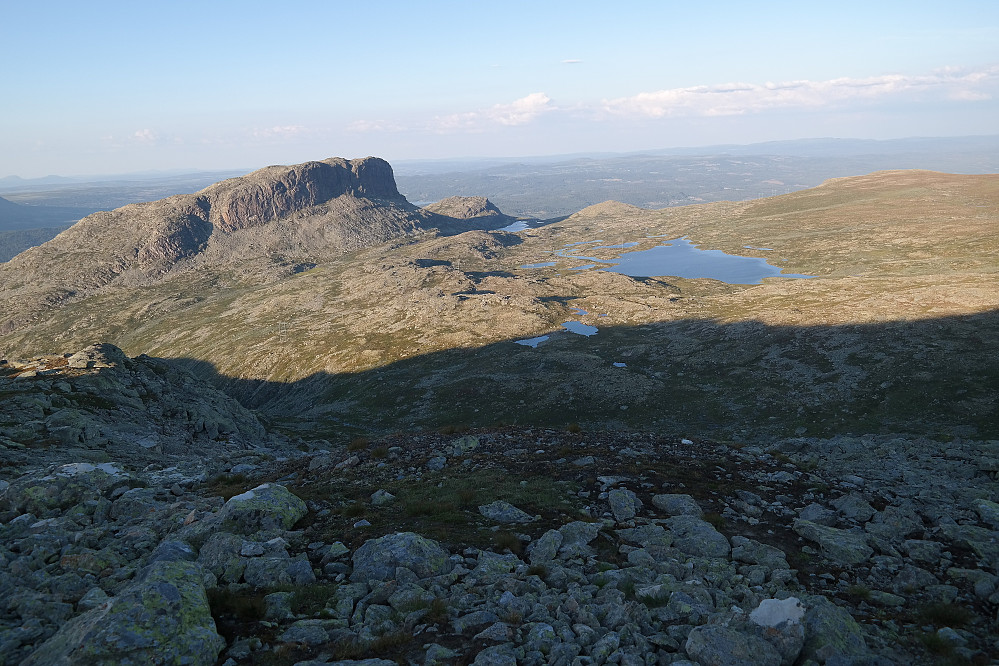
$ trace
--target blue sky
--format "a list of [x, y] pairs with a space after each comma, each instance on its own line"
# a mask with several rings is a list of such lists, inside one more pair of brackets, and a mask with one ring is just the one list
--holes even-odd
[[3, 0], [0, 27], [0, 177], [121, 173], [140, 170], [248, 168], [336, 156], [378, 155], [390, 160], [482, 156], [517, 156], [647, 149], [816, 137], [883, 138], [999, 134], [999, 2], [714, 2], [710, 3], [549, 1], [381, 2], [303, 1], [283, 6], [272, 2], [18, 2]]

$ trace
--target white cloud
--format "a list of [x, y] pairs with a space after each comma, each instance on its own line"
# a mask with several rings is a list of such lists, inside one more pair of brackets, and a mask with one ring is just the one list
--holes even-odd
[[485, 109], [436, 117], [431, 124], [432, 128], [438, 131], [480, 131], [494, 125], [516, 126], [527, 124], [542, 114], [556, 109], [547, 95], [541, 92], [536, 92], [507, 104], [498, 104]]
[[580, 59], [563, 59], [565, 60], [561, 60], [562, 64], [577, 64], [582, 62], [582, 60]]
[[251, 135], [257, 138], [289, 138], [305, 134], [309, 131], [306, 127], [299, 125], [286, 125], [282, 126], [275, 126], [267, 128], [255, 128], [251, 130]]
[[135, 142], [147, 144], [155, 143], [157, 139], [156, 133], [150, 129], [141, 129], [134, 132], [130, 138]]
[[403, 126], [390, 121], [378, 120], [358, 120], [349, 124], [346, 128], [347, 131], [360, 133], [373, 132], [398, 132], [407, 129]]
[[634, 96], [603, 101], [602, 108], [609, 113], [657, 118], [675, 116], [719, 116], [736, 115], [781, 108], [815, 108], [853, 101], [883, 99], [908, 95], [931, 94], [954, 100], [978, 100], [992, 98], [987, 89], [999, 82], [999, 65], [975, 71], [958, 70], [951, 68], [938, 70], [928, 75], [885, 75], [862, 78], [840, 78], [824, 81], [798, 80], [778, 83], [768, 82], [763, 84], [733, 83], [672, 89], [641, 93]]

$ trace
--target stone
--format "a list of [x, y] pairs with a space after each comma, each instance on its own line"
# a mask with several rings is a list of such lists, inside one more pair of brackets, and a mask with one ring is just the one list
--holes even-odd
[[390, 503], [395, 500], [395, 495], [393, 495], [387, 491], [380, 489], [373, 493], [370, 498], [372, 505], [377, 506], [383, 506]]
[[818, 544], [824, 557], [839, 565], [850, 565], [859, 564], [869, 559], [874, 551], [867, 543], [864, 533], [850, 530], [845, 530], [821, 525], [802, 519], [796, 519], [793, 524], [792, 529], [800, 535]]
[[542, 536], [531, 543], [528, 549], [528, 557], [531, 564], [542, 564], [554, 560], [561, 546], [564, 537], [560, 531], [552, 529], [545, 532]]
[[666, 525], [673, 534], [674, 538], [673, 547], [689, 555], [699, 557], [727, 557], [731, 551], [731, 547], [727, 538], [721, 534], [710, 524], [692, 515], [686, 514], [676, 516], [666, 520]]
[[776, 627], [785, 622], [796, 624], [800, 624], [805, 614], [805, 609], [798, 598], [790, 597], [784, 600], [772, 599], [763, 599], [755, 610], [750, 613], [749, 620], [760, 627]]
[[[846, 656], [863, 655], [867, 649], [860, 627], [846, 610], [837, 606], [824, 596], [813, 595], [803, 599], [806, 610], [803, 622], [805, 633], [805, 642], [801, 652], [802, 660], [812, 659], [821, 662], [831, 656]], [[821, 650], [824, 659], [817, 658]]]
[[559, 548], [559, 557], [569, 558], [589, 555], [593, 550], [587, 545], [594, 540], [599, 533], [601, 527], [600, 523], [589, 523], [581, 521], [575, 521], [562, 526], [558, 531], [563, 539]]
[[295, 558], [279, 557], [262, 557], [247, 559], [244, 574], [244, 580], [249, 584], [259, 588], [266, 588], [281, 585], [305, 585], [316, 582], [315, 575], [304, 552]]
[[641, 501], [634, 492], [626, 489], [613, 489], [608, 492], [608, 498], [612, 514], [617, 522], [624, 522], [629, 521], [635, 517], [643, 505]]
[[479, 513], [490, 520], [502, 523], [525, 523], [535, 521], [534, 517], [511, 504], [500, 499], [489, 504], [478, 506]]
[[295, 622], [288, 627], [280, 636], [278, 640], [288, 643], [294, 643], [309, 647], [317, 646], [328, 642], [330, 639], [329, 635], [323, 625], [324, 621], [315, 619], [304, 619]]
[[215, 575], [220, 582], [227, 583], [239, 582], [246, 567], [246, 559], [240, 556], [243, 544], [243, 539], [236, 535], [225, 532], [216, 532], [209, 537], [199, 552], [197, 561], [208, 571]]
[[778, 569], [790, 569], [785, 553], [778, 548], [742, 536], [736, 535], [731, 538], [732, 550], [731, 556], [734, 561], [762, 565], [771, 570]]
[[616, 530], [617, 535], [622, 539], [628, 542], [637, 544], [643, 548], [654, 546], [667, 547], [672, 545], [673, 535], [660, 525], [653, 524], [649, 524], [633, 528], [621, 529]]
[[656, 494], [652, 499], [652, 504], [666, 514], [670, 516], [688, 515], [697, 517], [701, 516], [703, 512], [700, 506], [692, 496], [685, 494]]
[[999, 530], [999, 505], [995, 502], [985, 499], [979, 499], [974, 504], [974, 508], [981, 520], [994, 530]]
[[376, 580], [389, 580], [393, 578], [397, 567], [404, 567], [412, 571], [422, 579], [451, 572], [453, 565], [448, 552], [435, 541], [411, 532], [402, 532], [366, 541], [353, 555], [353, 571], [350, 578], [353, 582]]
[[134, 666], [149, 664], [183, 663], [195, 666], [215, 664], [226, 642], [217, 634], [202, 581], [203, 571], [195, 562], [157, 562], [146, 569], [143, 575], [110, 601], [68, 621], [23, 662], [27, 666], [47, 666], [53, 664], [86, 663], [110, 663]]
[[812, 503], [803, 508], [799, 513], [799, 518], [825, 526], [834, 526], [838, 520], [835, 512], [817, 503]]
[[906, 540], [901, 545], [901, 550], [912, 559], [920, 563], [934, 565], [939, 562], [942, 550], [942, 546], [939, 542], [924, 540]]
[[512, 643], [506, 643], [496, 646], [488, 647], [479, 652], [472, 663], [479, 666], [517, 666], [517, 651]]
[[249, 535], [262, 530], [287, 530], [307, 514], [306, 503], [279, 484], [265, 483], [251, 490], [231, 498], [225, 504], [219, 513], [218, 519], [222, 528], [235, 530], [239, 533]]
[[755, 635], [742, 633], [732, 628], [719, 625], [704, 625], [695, 628], [690, 632], [684, 647], [688, 655], [702, 666], [780, 666], [782, 660], [780, 655], [772, 645]]
[[855, 520], [862, 523], [871, 519], [877, 512], [871, 505], [858, 494], [852, 493], [833, 500], [831, 504], [846, 518]]

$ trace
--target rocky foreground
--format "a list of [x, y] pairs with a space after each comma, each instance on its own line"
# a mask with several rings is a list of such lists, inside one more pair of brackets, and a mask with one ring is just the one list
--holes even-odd
[[287, 439], [267, 432], [250, 411], [160, 360], [127, 357], [105, 344], [73, 355], [0, 365], [0, 664], [329, 664], [845, 664], [994, 663], [999, 651], [995, 612], [999, 602], [999, 442], [878, 437], [779, 440], [750, 444], [705, 442], [647, 434], [516, 429], [410, 434], [341, 443]]

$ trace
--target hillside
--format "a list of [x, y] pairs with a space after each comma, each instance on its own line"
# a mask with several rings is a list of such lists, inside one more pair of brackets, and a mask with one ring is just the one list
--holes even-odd
[[20, 423], [0, 422], [0, 558], [10, 575], [0, 576], [0, 657], [6, 664], [99, 663], [283, 664], [430, 663], [569, 663], [577, 657], [605, 663], [750, 663], [985, 664], [994, 654], [999, 515], [997, 442], [890, 437], [785, 438], [750, 447], [648, 433], [510, 427], [457, 433], [409, 432], [336, 444], [308, 435], [293, 440], [266, 434], [256, 418], [229, 398], [158, 359], [126, 356], [107, 343], [62, 355], [0, 365], [4, 411]]
[[[318, 224], [314, 207], [288, 221], [226, 223], [216, 202], [204, 216], [153, 218], [153, 210], [181, 210], [184, 201], [221, 201], [238, 181], [227, 181], [196, 196], [92, 216], [50, 243], [0, 268], [4, 297], [3, 354], [25, 356], [109, 339], [127, 351], [171, 358], [291, 427], [323, 428], [333, 436], [414, 425], [596, 422], [613, 427], [654, 427], [727, 437], [908, 431], [936, 436], [995, 436], [997, 367], [996, 282], [998, 177], [911, 171], [833, 180], [810, 190], [748, 202], [725, 202], [656, 211], [606, 204], [516, 234], [483, 230], [411, 233], [431, 225], [401, 199], [334, 198], [372, 216], [361, 243], [352, 226]], [[635, 242], [637, 251], [683, 235], [706, 248], [762, 258], [788, 272], [816, 276], [810, 279], [767, 278], [757, 285], [728, 284], [712, 279], [637, 277], [586, 267], [594, 262], [561, 252], [566, 244], [600, 240], [605, 247]], [[107, 258], [98, 229], [131, 218], [131, 249]], [[599, 333], [588, 337], [561, 330], [567, 320], [598, 327]], [[208, 231], [190, 245], [172, 242], [184, 229]], [[545, 335], [551, 339], [535, 350], [512, 341]], [[608, 261], [621, 250], [592, 248], [585, 255]], [[332, 203], [321, 206], [318, 220], [327, 220]]]

